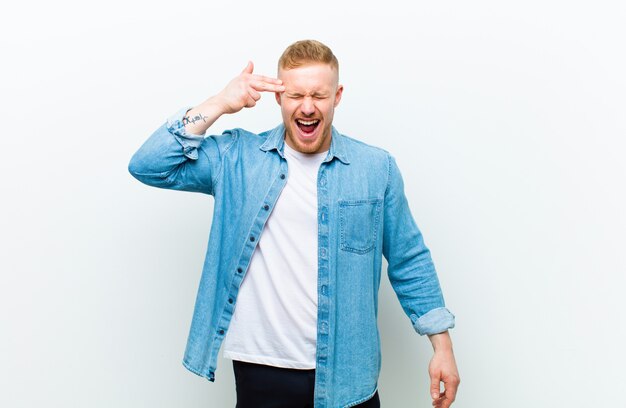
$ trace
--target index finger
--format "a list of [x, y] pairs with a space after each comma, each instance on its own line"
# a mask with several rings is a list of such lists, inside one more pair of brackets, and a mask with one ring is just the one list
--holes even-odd
[[257, 74], [253, 75], [252, 74], [252, 78], [262, 82], [266, 82], [276, 84], [282, 84], [282, 80], [275, 78], [265, 76], [261, 75], [255, 75]]
[[275, 84], [266, 82], [258, 81], [251, 81], [250, 86], [257, 91], [278, 92], [283, 92], [285, 91], [285, 87], [281, 84]]
[[443, 394], [445, 395], [445, 399], [443, 403], [442, 408], [446, 408], [450, 407], [455, 400], [456, 399], [457, 385], [453, 384], [449, 384], [451, 385], [446, 385]]

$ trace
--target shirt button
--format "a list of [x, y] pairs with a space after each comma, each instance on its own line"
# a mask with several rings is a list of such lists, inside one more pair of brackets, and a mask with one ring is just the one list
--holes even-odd
[[264, 210], [268, 210], [269, 209], [269, 205], [265, 204], [267, 205], [264, 205], [263, 209], [264, 207]]
[[322, 285], [321, 290], [322, 294], [325, 295], [327, 294], [327, 287], [326, 285]]
[[222, 335], [224, 334], [224, 330], [219, 330], [219, 334]]
[[238, 267], [237, 270], [238, 273], [242, 273], [242, 271], [243, 271], [241, 267]]
[[254, 242], [255, 241], [255, 237], [253, 236], [251, 236], [250, 239], [250, 241]]
[[281, 179], [285, 179], [285, 174], [281, 174], [280, 177]]
[[228, 301], [231, 305], [233, 303], [233, 299], [231, 298], [229, 298]]

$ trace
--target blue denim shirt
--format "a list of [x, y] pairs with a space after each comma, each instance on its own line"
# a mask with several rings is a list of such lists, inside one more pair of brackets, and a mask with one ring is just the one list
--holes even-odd
[[[447, 309], [430, 253], [412, 216], [404, 193], [403, 180], [395, 159], [386, 151], [341, 134], [333, 126], [330, 148], [318, 171], [318, 306], [315, 393], [315, 408], [350, 407], [365, 401], [375, 393], [381, 365], [381, 343], [377, 325], [378, 295], [383, 255], [388, 261], [387, 275], [402, 307], [419, 335], [440, 333], [454, 326], [454, 315]], [[187, 106], [172, 116], [148, 138], [130, 160], [128, 170], [138, 181], [155, 187], [214, 195], [214, 211], [208, 245], [183, 362], [185, 368], [214, 382], [219, 350], [237, 304], [237, 295], [266, 222], [289, 176], [289, 170], [284, 154], [284, 124], [258, 135], [239, 128], [207, 137], [188, 134], [182, 122]]]

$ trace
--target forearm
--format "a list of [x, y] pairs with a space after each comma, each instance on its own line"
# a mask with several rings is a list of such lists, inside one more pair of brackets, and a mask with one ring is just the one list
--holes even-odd
[[448, 330], [441, 333], [428, 335], [430, 341], [432, 345], [435, 352], [440, 351], [452, 351], [452, 341]]
[[222, 115], [235, 113], [246, 107], [250, 108], [256, 105], [256, 103], [261, 97], [260, 92], [282, 92], [286, 89], [282, 84], [281, 80], [260, 75], [252, 74], [254, 65], [250, 60], [245, 69], [236, 77], [221, 91], [197, 106], [188, 111], [183, 120], [186, 132], [193, 135], [204, 135], [207, 129]]
[[209, 98], [199, 105], [189, 110], [185, 115], [182, 121], [185, 126], [185, 130], [192, 135], [204, 135], [206, 131], [224, 112], [222, 105], [217, 98], [217, 95]]

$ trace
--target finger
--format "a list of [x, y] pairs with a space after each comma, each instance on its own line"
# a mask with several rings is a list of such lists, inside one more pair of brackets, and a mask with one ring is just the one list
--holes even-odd
[[286, 89], [283, 85], [279, 85], [265, 82], [257, 81], [251, 81], [250, 86], [254, 89], [258, 91], [273, 92], [282, 92]]
[[243, 105], [244, 107], [249, 108], [253, 107], [256, 105], [256, 101], [255, 100], [252, 96], [248, 94], [246, 97], [245, 101]]
[[261, 75], [256, 75], [256, 74], [251, 77], [255, 79], [255, 80], [277, 84], [282, 84], [282, 80], [275, 78], [265, 76]]
[[433, 400], [437, 400], [440, 396], [440, 380], [439, 376], [431, 376], [430, 393]]
[[442, 393], [442, 395], [440, 399], [439, 398], [438, 403], [437, 407], [440, 408], [449, 408], [452, 402]]
[[247, 108], [252, 108], [252, 107], [256, 106], [256, 101], [250, 97], [247, 102], [245, 106]]
[[[442, 408], [446, 407], [446, 404], [448, 401], [444, 393], [442, 392], [439, 398], [433, 400], [432, 405], [436, 408]], [[448, 406], [448, 408], [450, 403], [451, 405], [451, 402], [449, 402]]]
[[261, 98], [261, 94], [253, 89], [251, 87], [248, 92], [251, 98], [252, 97], [255, 102], [259, 100]]
[[458, 387], [459, 383], [458, 381], [453, 381], [446, 383], [444, 381], [445, 393], [446, 397], [452, 402], [455, 400]]
[[455, 398], [451, 396], [448, 392], [448, 390], [445, 390], [441, 393], [441, 397], [433, 403], [438, 407], [441, 408], [449, 408], [452, 404], [454, 402]]
[[444, 381], [444, 391], [442, 394], [445, 398], [442, 404], [442, 408], [448, 408], [455, 401], [456, 397], [457, 389], [460, 382], [457, 377], [453, 377], [447, 381], [448, 382]]
[[252, 61], [248, 61], [247, 65], [246, 66], [241, 73], [243, 74], [245, 73], [252, 74], [254, 67], [254, 65]]

